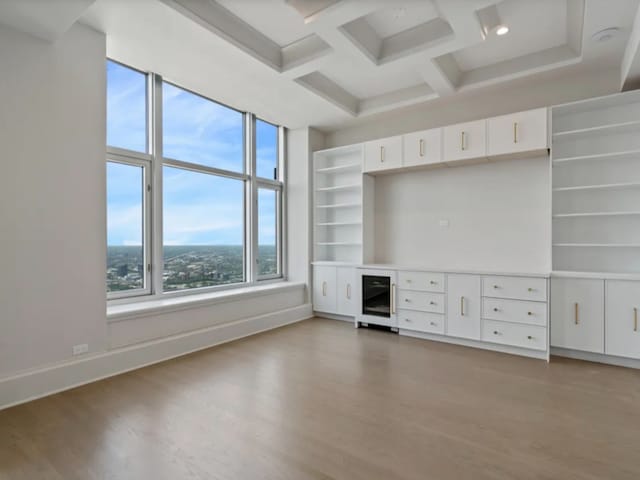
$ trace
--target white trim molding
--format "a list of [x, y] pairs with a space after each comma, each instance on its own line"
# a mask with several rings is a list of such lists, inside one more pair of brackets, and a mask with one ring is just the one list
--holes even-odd
[[304, 304], [292, 308], [227, 323], [113, 350], [21, 373], [0, 380], [0, 410], [66, 390], [113, 376], [235, 340], [311, 318], [313, 314], [311, 304]]

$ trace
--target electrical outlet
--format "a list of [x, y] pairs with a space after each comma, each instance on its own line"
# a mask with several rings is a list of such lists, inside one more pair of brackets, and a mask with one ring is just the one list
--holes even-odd
[[74, 356], [83, 354], [88, 352], [89, 349], [88, 344], [80, 344], [72, 347], [72, 352]]

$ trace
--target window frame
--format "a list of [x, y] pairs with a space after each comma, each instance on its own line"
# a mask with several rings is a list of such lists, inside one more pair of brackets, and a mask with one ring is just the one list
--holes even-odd
[[[249, 112], [245, 112], [216, 101], [151, 72], [146, 73], [108, 58], [106, 59], [146, 75], [147, 83], [146, 93], [147, 117], [147, 154], [106, 145], [106, 160], [143, 167], [146, 187], [143, 212], [145, 269], [144, 288], [112, 292], [108, 292], [107, 299], [110, 304], [131, 303], [148, 300], [229, 290], [286, 280], [285, 231], [284, 211], [286, 203], [285, 177], [286, 173], [285, 128], [262, 119], [260, 120], [276, 127], [277, 180], [257, 177], [256, 160], [256, 116]], [[244, 282], [168, 291], [164, 291], [163, 212], [163, 166], [243, 181], [244, 194], [242, 207], [244, 228], [243, 263]], [[243, 172], [236, 172], [163, 156], [163, 101], [162, 96], [164, 83], [240, 113], [243, 117]], [[276, 191], [276, 240], [277, 274], [259, 275], [258, 256], [258, 188]]]

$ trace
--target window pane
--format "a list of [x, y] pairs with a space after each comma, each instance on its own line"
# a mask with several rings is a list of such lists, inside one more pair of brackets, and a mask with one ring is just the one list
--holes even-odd
[[244, 150], [243, 117], [241, 113], [167, 83], [163, 83], [163, 155], [166, 157], [216, 168], [238, 172], [244, 171]]
[[232, 179], [165, 166], [163, 170], [163, 190], [164, 270], [163, 275], [165, 291], [177, 290], [243, 282], [244, 278], [244, 181]]
[[258, 196], [258, 276], [278, 274], [277, 243], [277, 195], [277, 191], [266, 189], [259, 189]]
[[142, 152], [147, 152], [147, 127], [146, 88], [146, 75], [111, 61], [107, 61], [107, 145]]
[[143, 239], [144, 235], [143, 218], [144, 173], [142, 167], [122, 164], [113, 162], [107, 162], [107, 288], [108, 292], [144, 288], [144, 258]]
[[278, 131], [277, 127], [261, 120], [256, 120], [256, 164], [257, 176], [277, 180], [277, 167]]

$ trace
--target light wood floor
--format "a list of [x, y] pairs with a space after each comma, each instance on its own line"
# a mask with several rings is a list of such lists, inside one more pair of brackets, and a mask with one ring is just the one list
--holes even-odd
[[407, 338], [379, 331], [355, 330], [351, 325], [335, 321], [314, 319], [82, 387], [0, 412], [0, 480], [64, 479], [174, 479], [347, 479], [352, 480], [435, 479], [584, 479], [611, 480], [640, 478], [640, 371], [556, 358], [552, 363]]

